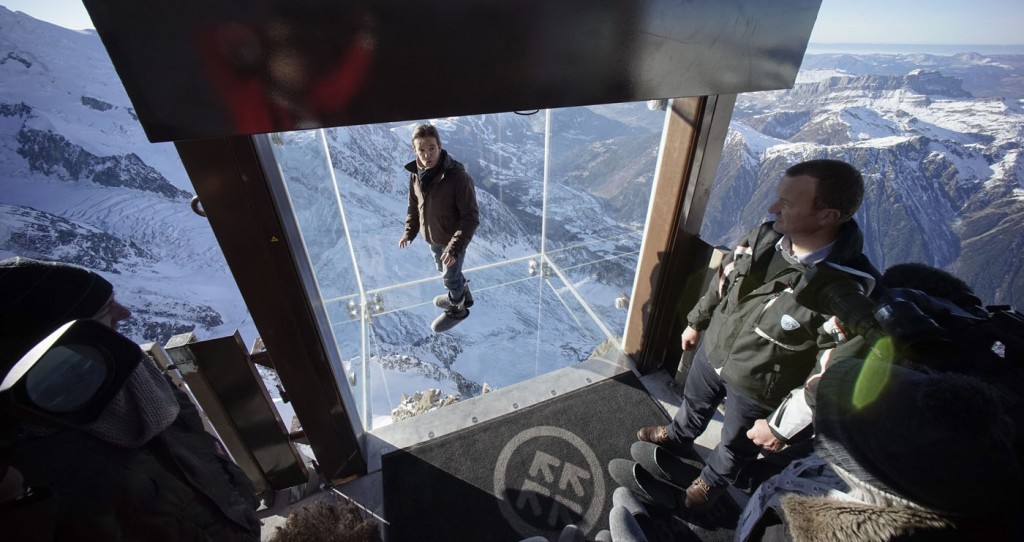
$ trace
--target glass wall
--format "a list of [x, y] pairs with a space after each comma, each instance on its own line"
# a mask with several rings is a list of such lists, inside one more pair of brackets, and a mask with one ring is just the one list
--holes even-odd
[[409, 173], [403, 167], [413, 159], [411, 135], [417, 121], [273, 134], [270, 141], [280, 178], [299, 231], [293, 245], [302, 247], [318, 293], [312, 304], [323, 307], [337, 346], [337, 378], [350, 386], [366, 429], [392, 423], [391, 413], [408, 396], [433, 389], [462, 400], [476, 396], [485, 388], [504, 387], [585, 360], [596, 353], [620, 347], [656, 165], [665, 112], [649, 110], [645, 102], [428, 120], [438, 128], [445, 151], [464, 165], [474, 180], [481, 223], [469, 246], [464, 267], [475, 301], [468, 318], [449, 332], [434, 334], [429, 325], [441, 313], [432, 299], [445, 291], [428, 246], [420, 236], [404, 249], [399, 249], [408, 205]]
[[903, 54], [834, 48], [828, 53], [807, 52], [793, 89], [739, 95], [700, 234], [710, 244], [732, 246], [745, 231], [772, 217], [767, 211], [786, 168], [806, 159], [829, 158], [847, 161], [863, 172], [866, 196], [855, 218], [864, 234], [864, 252], [880, 271], [899, 263], [918, 262], [949, 271], [966, 281], [986, 304], [1024, 305], [1024, 261], [1017, 256], [1024, 233], [1024, 172], [1019, 136], [1024, 132], [1024, 72], [1020, 55], [984, 54], [969, 51], [931, 50], [935, 46], [919, 45]]

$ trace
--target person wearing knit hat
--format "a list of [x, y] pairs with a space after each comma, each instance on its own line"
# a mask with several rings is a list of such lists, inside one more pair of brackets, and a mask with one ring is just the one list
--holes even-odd
[[[198, 540], [259, 541], [260, 524], [254, 513], [259, 502], [247, 477], [203, 426], [196, 407], [184, 392], [177, 390], [135, 343], [113, 329], [131, 313], [114, 299], [112, 284], [94, 272], [67, 264], [16, 258], [0, 261], [0, 437], [0, 466], [20, 473], [23, 487], [7, 494], [36, 496], [0, 501], [0, 523], [6, 532], [42, 540]], [[56, 390], [51, 396], [64, 397], [72, 386], [78, 392], [89, 387], [70, 377], [83, 363], [101, 367], [94, 393], [73, 404], [97, 415], [74, 419], [64, 410], [49, 410], [33, 401], [27, 389]]]
[[[918, 540], [1019, 540], [1020, 530], [1022, 475], [1013, 446], [1013, 428], [992, 388], [978, 380], [961, 374], [920, 372], [886, 362], [848, 359], [835, 362], [823, 375], [816, 394], [815, 429], [815, 456], [791, 465], [781, 474], [764, 483], [752, 497], [737, 529], [737, 540], [787, 539], [792, 540]], [[772, 508], [777, 515], [764, 513]]]
[[112, 328], [121, 320], [130, 317], [130, 311], [115, 300], [112, 284], [95, 272], [65, 263], [40, 261], [22, 257], [0, 260], [0, 358], [0, 370], [5, 370], [26, 351], [52, 331], [67, 322], [78, 319], [99, 319]]

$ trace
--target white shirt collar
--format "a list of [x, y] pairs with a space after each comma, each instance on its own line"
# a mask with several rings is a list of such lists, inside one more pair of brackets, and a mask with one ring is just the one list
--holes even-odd
[[787, 260], [794, 260], [799, 263], [806, 265], [814, 265], [826, 259], [831, 252], [835, 244], [835, 241], [811, 252], [803, 254], [798, 254], [793, 252], [791, 239], [788, 235], [784, 235], [776, 244], [776, 250], [780, 251]]

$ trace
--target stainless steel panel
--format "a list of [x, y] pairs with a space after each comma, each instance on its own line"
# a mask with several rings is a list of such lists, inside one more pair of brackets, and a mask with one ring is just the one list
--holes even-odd
[[333, 126], [676, 97], [727, 94], [789, 87], [794, 82], [821, 0], [786, 0], [768, 3], [755, 0], [541, 0], [450, 2], [439, 0], [346, 1], [306, 0], [151, 0], [83, 0], [152, 142]]
[[270, 397], [260, 376], [252, 363], [237, 331], [234, 335], [190, 343], [183, 347], [193, 354], [203, 377], [221, 403], [273, 489], [282, 489], [305, 483], [308, 479], [308, 473], [304, 463], [295, 447], [288, 438], [288, 432]]
[[180, 374], [187, 385], [188, 392], [196, 401], [201, 416], [212, 424], [214, 432], [227, 449], [236, 463], [251, 481], [257, 494], [268, 494], [271, 488], [263, 470], [254, 456], [251, 449], [232, 417], [228, 409], [204, 374], [199, 371], [198, 362], [188, 345], [196, 343], [196, 336], [191, 332], [173, 336], [167, 343], [165, 352], [168, 359]]

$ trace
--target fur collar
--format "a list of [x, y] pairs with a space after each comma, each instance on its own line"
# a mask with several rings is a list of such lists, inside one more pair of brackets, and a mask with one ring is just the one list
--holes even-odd
[[855, 502], [833, 500], [790, 494], [781, 497], [781, 504], [787, 526], [794, 542], [840, 541], [845, 542], [873, 542], [889, 540], [900, 535], [907, 535], [913, 532], [954, 529], [954, 524], [944, 515], [921, 509], [905, 507], [883, 507]]

